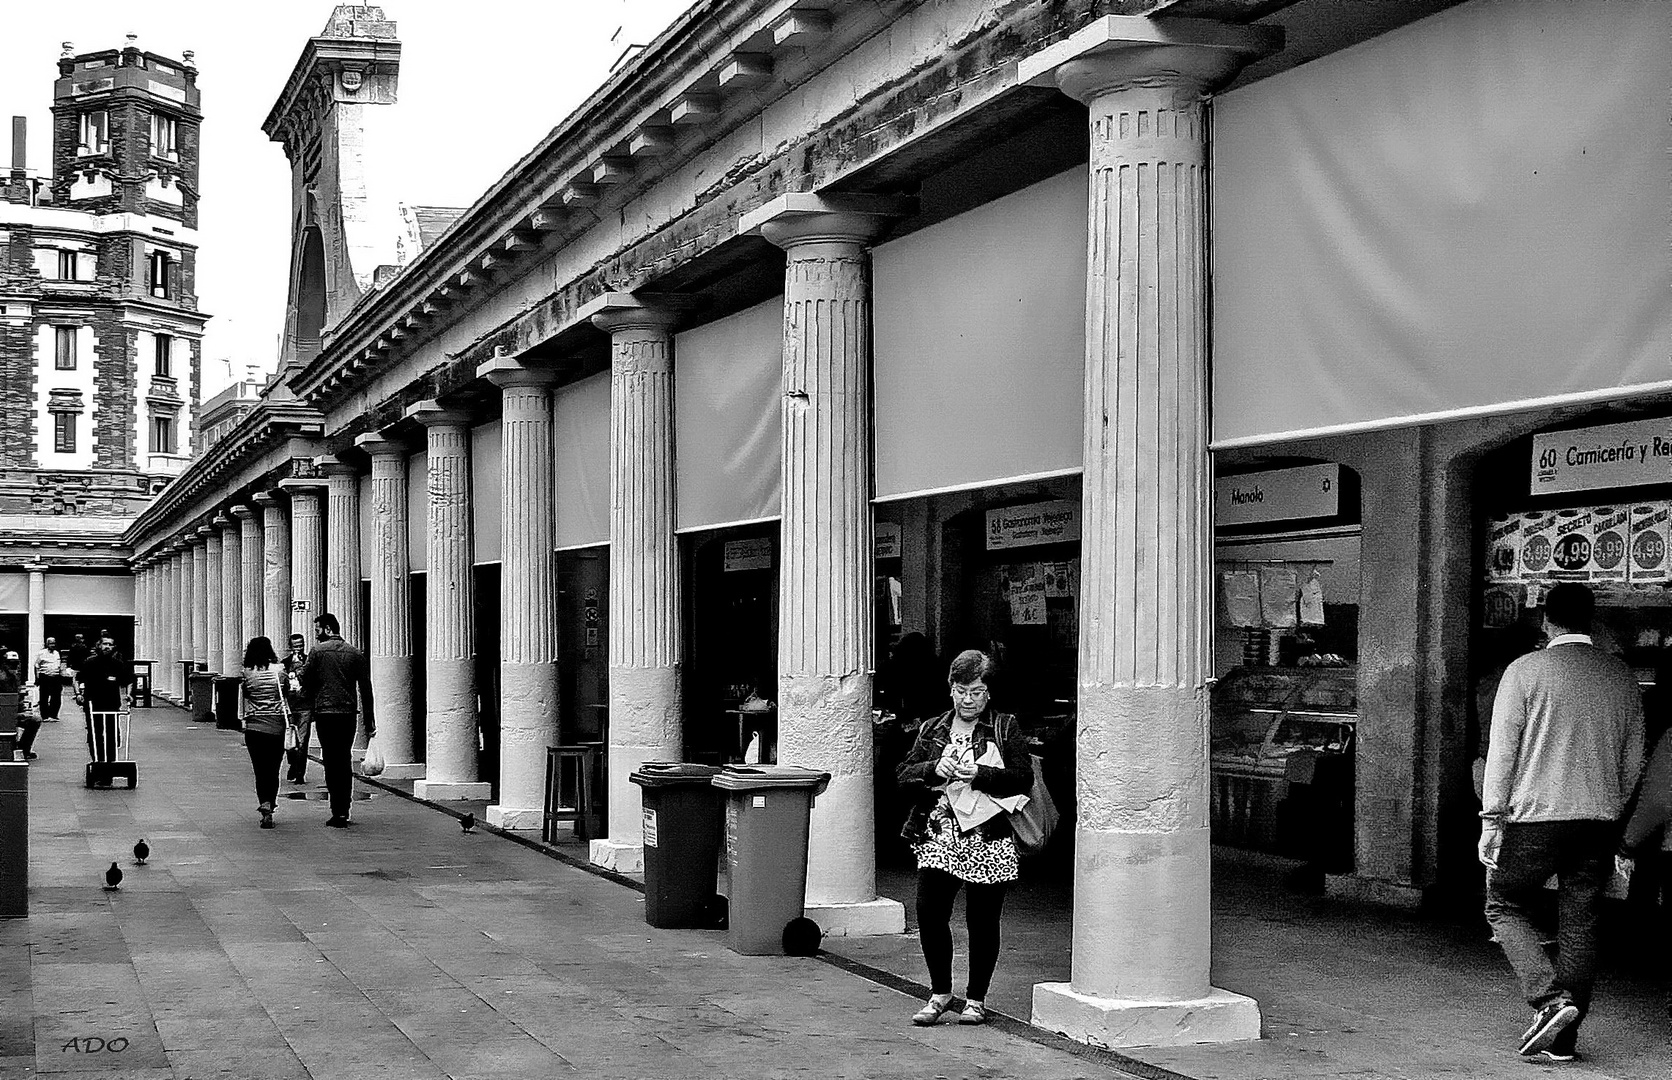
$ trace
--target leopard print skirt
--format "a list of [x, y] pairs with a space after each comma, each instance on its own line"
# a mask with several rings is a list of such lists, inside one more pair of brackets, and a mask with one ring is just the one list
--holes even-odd
[[978, 829], [960, 833], [948, 801], [943, 796], [932, 811], [928, 820], [929, 839], [912, 845], [919, 869], [930, 868], [940, 870], [964, 881], [979, 884], [991, 884], [1015, 881], [1019, 878], [1019, 857], [1013, 838], [1007, 835], [997, 840], [988, 840], [982, 837]]

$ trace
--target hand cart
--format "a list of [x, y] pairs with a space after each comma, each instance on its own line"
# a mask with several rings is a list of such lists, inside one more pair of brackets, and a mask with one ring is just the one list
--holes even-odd
[[131, 713], [127, 710], [111, 712], [89, 712], [88, 744], [91, 759], [86, 767], [85, 786], [92, 789], [97, 784], [109, 785], [118, 777], [126, 777], [129, 789], [137, 787], [137, 765], [131, 758]]

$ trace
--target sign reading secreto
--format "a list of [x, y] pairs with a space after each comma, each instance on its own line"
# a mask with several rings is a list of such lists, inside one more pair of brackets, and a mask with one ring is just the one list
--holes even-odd
[[1328, 463], [1220, 477], [1216, 479], [1215, 521], [1219, 527], [1330, 517], [1338, 515], [1340, 504], [1340, 465]]
[[991, 510], [986, 513], [986, 549], [992, 551], [1050, 543], [1079, 541], [1080, 537], [1080, 503], [1067, 500], [1053, 500]]
[[1654, 484], [1672, 483], [1672, 419], [1649, 419], [1535, 435], [1532, 453], [1532, 494], [1541, 494]]

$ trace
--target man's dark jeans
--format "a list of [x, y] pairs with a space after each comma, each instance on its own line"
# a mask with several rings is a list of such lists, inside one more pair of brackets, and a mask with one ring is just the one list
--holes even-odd
[[39, 714], [42, 720], [57, 719], [61, 710], [62, 690], [62, 680], [57, 676], [41, 676], [37, 683], [40, 698], [39, 707]]
[[312, 717], [323, 761], [331, 815], [345, 818], [349, 816], [352, 791], [352, 771], [351, 748], [357, 724], [356, 714], [350, 713], [343, 714], [315, 712]]
[[[1598, 821], [1561, 821], [1505, 824], [1496, 869], [1488, 874], [1486, 916], [1520, 982], [1526, 1001], [1537, 1009], [1565, 993], [1580, 1008], [1580, 1017], [1562, 1037], [1570, 1045], [1589, 1006], [1597, 965], [1599, 916], [1603, 891], [1613, 872], [1613, 856], [1620, 832], [1617, 823]], [[1544, 937], [1531, 916], [1545, 883], [1554, 874], [1558, 879], [1558, 951], [1554, 965], [1542, 944]]]

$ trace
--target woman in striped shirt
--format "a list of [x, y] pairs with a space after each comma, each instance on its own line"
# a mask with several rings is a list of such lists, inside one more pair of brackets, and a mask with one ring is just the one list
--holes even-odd
[[261, 828], [272, 829], [279, 783], [279, 765], [284, 755], [284, 733], [289, 717], [284, 695], [284, 674], [270, 640], [263, 635], [250, 640], [244, 653], [241, 691], [245, 740], [255, 774]]

